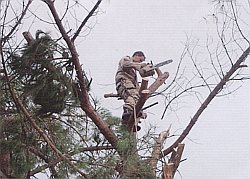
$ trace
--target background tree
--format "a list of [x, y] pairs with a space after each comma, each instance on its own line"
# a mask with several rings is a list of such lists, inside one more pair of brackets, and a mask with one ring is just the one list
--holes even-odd
[[[79, 51], [76, 45], [77, 40], [89, 34], [94, 25], [93, 19], [100, 10], [99, 6], [102, 1], [98, 0], [95, 4], [89, 3], [83, 4], [79, 1], [64, 1], [66, 8], [61, 8], [61, 2], [46, 0], [34, 2], [30, 0], [21, 2], [5, 1], [1, 4], [1, 51], [0, 112], [1, 116], [0, 127], [0, 162], [0, 175], [6, 177], [29, 178], [47, 170], [49, 177], [61, 178], [74, 175], [86, 178], [114, 178], [120, 175], [124, 178], [153, 178], [158, 177], [173, 178], [181, 160], [181, 156], [184, 146], [181, 142], [185, 139], [204, 110], [216, 96], [230, 94], [230, 88], [234, 83], [248, 78], [242, 72], [246, 66], [244, 63], [250, 52], [249, 42], [245, 30], [245, 25], [239, 22], [239, 1], [215, 1], [215, 12], [211, 17], [215, 24], [219, 39], [219, 44], [208, 37], [207, 43], [203, 46], [207, 49], [208, 55], [207, 60], [200, 61], [199, 56], [200, 46], [199, 42], [188, 39], [182, 54], [174, 79], [167, 87], [155, 92], [164, 81], [159, 78], [150, 86], [149, 90], [138, 109], [142, 108], [146, 100], [157, 95], [165, 96], [166, 104], [162, 117], [177, 104], [182, 100], [187, 100], [194, 97], [200, 102], [200, 106], [183, 132], [173, 142], [170, 146], [164, 146], [164, 142], [170, 134], [170, 126], [157, 137], [153, 128], [140, 138], [135, 139], [133, 134], [119, 128], [119, 118], [112, 116], [108, 110], [101, 108], [98, 102], [91, 93], [91, 79], [85, 71], [80, 61]], [[22, 23], [27, 23], [26, 18], [35, 18], [31, 25], [35, 26], [36, 22], [46, 24], [54, 29], [50, 33], [38, 28], [35, 34], [29, 33]], [[192, 63], [194, 76], [188, 78], [185, 74], [183, 63], [183, 59], [189, 59]], [[33, 11], [34, 7], [45, 8], [49, 10], [50, 14], [48, 19]], [[79, 9], [85, 13], [85, 17], [76, 13]], [[161, 81], [158, 85], [157, 80]]]

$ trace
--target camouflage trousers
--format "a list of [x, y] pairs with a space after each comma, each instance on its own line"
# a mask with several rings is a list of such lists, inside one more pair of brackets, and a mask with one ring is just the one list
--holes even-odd
[[123, 79], [123, 80], [116, 84], [116, 89], [119, 96], [123, 99], [125, 104], [123, 106], [124, 111], [128, 110], [129, 111], [133, 111], [135, 106], [138, 101], [139, 97], [139, 86], [134, 85], [134, 83], [130, 80]]

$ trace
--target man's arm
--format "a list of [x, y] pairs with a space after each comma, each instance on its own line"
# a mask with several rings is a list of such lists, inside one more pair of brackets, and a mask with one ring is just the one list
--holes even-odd
[[121, 64], [120, 64], [124, 70], [125, 69], [133, 68], [138, 71], [143, 67], [147, 65], [146, 63], [141, 63], [133, 62], [130, 57], [125, 57], [121, 60]]

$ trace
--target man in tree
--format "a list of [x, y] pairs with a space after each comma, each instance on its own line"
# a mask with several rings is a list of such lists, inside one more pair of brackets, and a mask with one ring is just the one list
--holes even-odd
[[[137, 51], [131, 56], [133, 57], [126, 56], [122, 58], [119, 62], [118, 69], [115, 78], [116, 85], [116, 89], [118, 94], [124, 101], [123, 109], [122, 122], [123, 125], [127, 125], [128, 120], [132, 113], [133, 113], [135, 106], [138, 101], [139, 97], [139, 92], [140, 86], [137, 80], [137, 76], [136, 71], [140, 71], [140, 70], [148, 65], [149, 66], [153, 66], [150, 64], [143, 63], [145, 60], [145, 56], [143, 52], [141, 51]], [[139, 118], [146, 118], [146, 114], [141, 111], [138, 116], [135, 117]], [[143, 75], [144, 76], [151, 76], [154, 74], [154, 70], [152, 70]], [[137, 131], [139, 131], [141, 126], [137, 126]]]

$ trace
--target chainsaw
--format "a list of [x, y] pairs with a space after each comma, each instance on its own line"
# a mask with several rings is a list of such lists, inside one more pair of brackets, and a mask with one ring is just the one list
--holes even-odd
[[168, 60], [161, 62], [157, 64], [153, 65], [151, 61], [151, 64], [148, 64], [140, 69], [139, 72], [141, 76], [142, 77], [146, 77], [151, 76], [155, 74], [155, 70], [153, 69], [155, 69], [162, 66], [166, 65], [174, 61], [172, 60]]

